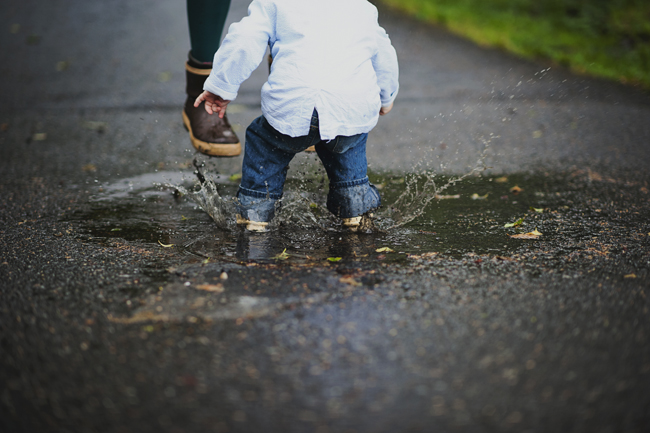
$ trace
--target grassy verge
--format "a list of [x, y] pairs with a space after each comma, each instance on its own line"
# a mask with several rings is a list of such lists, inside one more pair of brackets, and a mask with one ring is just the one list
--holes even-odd
[[650, 1], [646, 0], [379, 0], [383, 3], [406, 12], [420, 19], [442, 25], [457, 34], [489, 47], [498, 47], [529, 59], [549, 59], [576, 72], [616, 80], [650, 89]]

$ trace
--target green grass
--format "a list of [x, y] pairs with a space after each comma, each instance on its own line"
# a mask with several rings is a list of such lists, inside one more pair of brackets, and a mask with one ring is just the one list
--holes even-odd
[[379, 0], [385, 4], [408, 13], [422, 20], [438, 24], [483, 46], [500, 48], [529, 59], [547, 59], [579, 73], [612, 79], [650, 89], [650, 1], [646, 0]]

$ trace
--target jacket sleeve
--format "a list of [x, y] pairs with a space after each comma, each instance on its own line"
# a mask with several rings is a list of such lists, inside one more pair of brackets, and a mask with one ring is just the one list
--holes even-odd
[[204, 89], [227, 100], [235, 100], [240, 86], [252, 73], [259, 65], [263, 59], [270, 40], [274, 39], [274, 33], [276, 17], [275, 10], [271, 2], [266, 2], [262, 0], [253, 0], [248, 9], [248, 16], [230, 26], [227, 34], [221, 46], [215, 54], [213, 61], [213, 68], [204, 85]]
[[399, 89], [399, 71], [397, 55], [395, 50], [391, 43], [388, 35], [384, 29], [378, 25], [376, 32], [376, 37], [378, 50], [372, 59], [372, 63], [376, 73], [379, 86], [381, 90], [380, 95], [382, 107], [389, 106], [395, 99]]

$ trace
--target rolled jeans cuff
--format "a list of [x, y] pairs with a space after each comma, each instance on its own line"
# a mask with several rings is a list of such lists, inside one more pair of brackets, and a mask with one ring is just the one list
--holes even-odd
[[360, 216], [381, 205], [381, 201], [379, 193], [376, 187], [368, 182], [367, 177], [364, 179], [346, 182], [341, 182], [335, 185], [330, 185], [330, 189], [327, 201], [327, 207], [330, 212], [341, 218], [350, 218]]
[[[244, 189], [240, 187], [237, 197], [237, 202], [236, 206], [238, 214], [243, 218], [250, 221], [264, 222], [268, 222], [272, 220], [275, 214], [275, 210], [276, 204], [279, 198], [274, 198], [272, 194], [268, 196], [255, 191]], [[249, 192], [253, 193], [255, 194], [249, 194]]]

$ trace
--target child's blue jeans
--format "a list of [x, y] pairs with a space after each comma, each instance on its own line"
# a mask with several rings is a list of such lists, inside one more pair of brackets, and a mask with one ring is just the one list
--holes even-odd
[[274, 216], [276, 202], [281, 198], [289, 164], [295, 155], [313, 145], [326, 170], [330, 181], [327, 202], [327, 209], [338, 217], [347, 218], [359, 216], [381, 205], [380, 196], [375, 186], [369, 183], [367, 175], [366, 144], [367, 133], [351, 136], [338, 136], [329, 142], [320, 139], [318, 115], [315, 109], [312, 117], [310, 131], [307, 136], [291, 137], [277, 131], [261, 116], [254, 120], [246, 130], [245, 154], [243, 162], [241, 183], [237, 196], [238, 200], [237, 211], [245, 220], [267, 222]]

